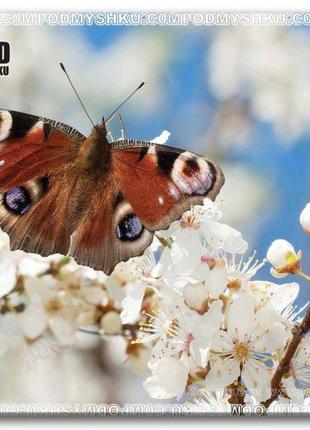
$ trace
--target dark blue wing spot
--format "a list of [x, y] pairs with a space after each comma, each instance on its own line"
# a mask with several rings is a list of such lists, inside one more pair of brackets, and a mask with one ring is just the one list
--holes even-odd
[[139, 238], [143, 232], [144, 228], [139, 219], [136, 215], [132, 214], [129, 214], [124, 217], [120, 222], [116, 228], [116, 233], [118, 238], [122, 241], [133, 241]]
[[6, 208], [11, 212], [18, 215], [22, 215], [26, 213], [30, 209], [32, 202], [29, 194], [27, 190], [23, 187], [15, 187], [5, 192], [3, 201]]

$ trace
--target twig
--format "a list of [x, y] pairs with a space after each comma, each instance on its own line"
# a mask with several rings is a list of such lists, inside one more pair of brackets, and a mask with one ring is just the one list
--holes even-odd
[[267, 409], [273, 401], [277, 399], [279, 395], [283, 393], [282, 383], [282, 379], [285, 374], [289, 372], [290, 367], [290, 363], [301, 341], [305, 335], [310, 329], [310, 304], [307, 309], [306, 313], [301, 323], [295, 326], [292, 331], [292, 337], [286, 348], [285, 352], [275, 372], [271, 381], [271, 390], [272, 396], [266, 401], [262, 402], [262, 405]]
[[227, 388], [227, 393], [230, 397], [229, 396], [228, 402], [233, 405], [239, 404], [240, 405], [244, 405], [245, 403], [244, 398], [245, 400], [245, 390], [241, 383], [241, 379], [239, 376], [238, 380], [233, 383], [229, 386]]

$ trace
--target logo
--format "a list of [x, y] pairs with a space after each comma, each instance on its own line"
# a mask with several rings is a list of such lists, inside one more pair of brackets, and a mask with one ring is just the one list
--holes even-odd
[[0, 76], [7, 76], [9, 73], [9, 68], [8, 64], [10, 60], [10, 45], [9, 43], [4, 41], [0, 41]]

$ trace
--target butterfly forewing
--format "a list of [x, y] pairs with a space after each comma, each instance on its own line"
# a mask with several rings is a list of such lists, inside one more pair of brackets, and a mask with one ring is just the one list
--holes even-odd
[[173, 220], [180, 218], [182, 214], [194, 204], [201, 204], [206, 196], [214, 200], [224, 182], [223, 173], [217, 165], [206, 158], [187, 151], [167, 146], [145, 142], [125, 141], [115, 143], [113, 155], [115, 175], [123, 193], [131, 204], [144, 225], [150, 230], [166, 229]]
[[58, 168], [62, 168], [65, 163], [74, 159], [77, 154], [79, 147], [85, 138], [79, 132], [64, 124], [43, 118], [18, 112], [6, 110], [0, 110], [0, 191], [8, 189], [32, 179], [41, 177]]

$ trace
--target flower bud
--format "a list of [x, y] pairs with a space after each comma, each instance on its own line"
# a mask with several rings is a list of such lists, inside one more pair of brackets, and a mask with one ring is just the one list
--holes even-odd
[[148, 366], [148, 362], [150, 359], [151, 353], [151, 349], [138, 343], [128, 345], [126, 352], [128, 356], [128, 360], [127, 362], [130, 369], [135, 373], [141, 375], [146, 374], [149, 370]]
[[100, 323], [103, 330], [105, 334], [117, 334], [121, 333], [122, 328], [122, 324], [120, 316], [118, 312], [113, 311], [109, 311], [102, 317]]
[[183, 293], [185, 302], [189, 308], [199, 311], [202, 311], [209, 296], [209, 294], [208, 290], [204, 284], [200, 283], [193, 284], [189, 283], [184, 287], [184, 291]]
[[300, 215], [300, 223], [302, 227], [307, 234], [310, 234], [310, 203], [308, 203], [302, 211]]
[[273, 268], [270, 272], [276, 277], [280, 277], [285, 276], [290, 273], [293, 274], [301, 271], [300, 265], [301, 255], [301, 250], [296, 254], [295, 250], [291, 243], [287, 241], [282, 239], [277, 240], [273, 241], [268, 250], [267, 255], [267, 259], [271, 265], [272, 264]]

